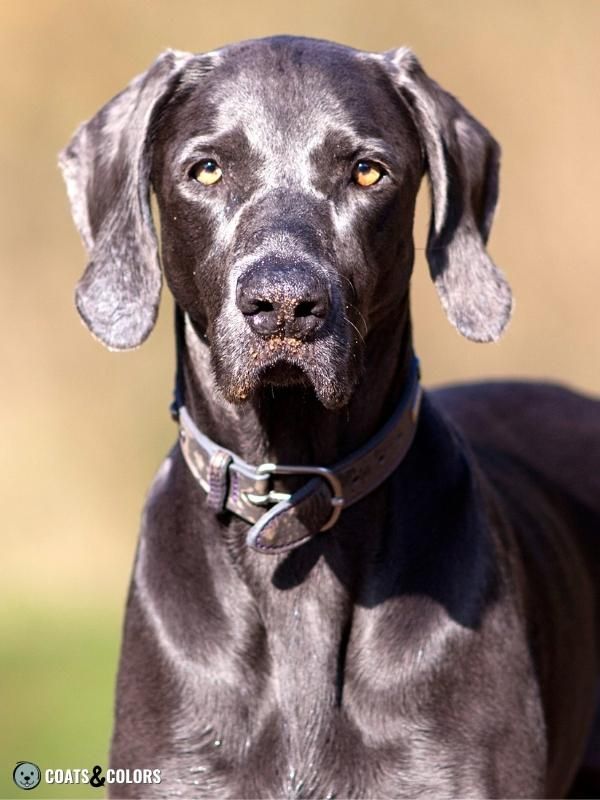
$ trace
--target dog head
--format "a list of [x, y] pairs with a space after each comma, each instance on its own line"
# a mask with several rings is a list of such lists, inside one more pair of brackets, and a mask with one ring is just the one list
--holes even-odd
[[160, 209], [163, 271], [176, 300], [209, 343], [217, 384], [229, 401], [242, 402], [261, 384], [309, 383], [326, 408], [345, 405], [360, 374], [365, 338], [406, 305], [413, 258], [412, 227], [416, 195], [425, 170], [431, 183], [432, 211], [427, 253], [432, 276], [449, 319], [466, 337], [478, 341], [497, 340], [511, 315], [510, 287], [484, 250], [498, 194], [499, 147], [490, 135], [457, 101], [426, 76], [412, 52], [402, 49], [377, 56], [319, 40], [278, 37], [242, 43], [203, 56], [168, 51], [78, 130], [60, 157], [74, 216], [91, 259], [77, 289], [77, 309], [92, 332], [111, 349], [126, 349], [139, 345], [151, 331], [157, 312], [161, 283], [158, 247], [149, 205], [150, 186], [154, 188]]

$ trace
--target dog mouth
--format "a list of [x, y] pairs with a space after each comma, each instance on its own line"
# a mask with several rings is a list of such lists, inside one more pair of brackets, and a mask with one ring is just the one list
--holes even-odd
[[309, 377], [302, 366], [287, 359], [282, 358], [264, 367], [260, 371], [259, 378], [260, 384], [278, 387], [301, 386], [309, 386], [311, 382]]
[[229, 328], [223, 330], [223, 336], [217, 337], [220, 346], [213, 346], [211, 353], [217, 384], [225, 398], [230, 402], [238, 404], [248, 401], [265, 389], [280, 387], [294, 387], [312, 390], [318, 401], [326, 408], [332, 410], [340, 408], [347, 404], [357, 380], [360, 361], [344, 328], [337, 328], [326, 336], [310, 341], [304, 341], [287, 337], [277, 337], [261, 340], [242, 331]]
[[254, 373], [254, 377], [258, 385], [284, 386], [311, 385], [310, 352], [315, 346], [295, 338], [279, 335], [255, 342], [250, 346], [249, 371]]
[[318, 393], [319, 378], [313, 367], [314, 351], [320, 349], [313, 344], [286, 337], [275, 337], [257, 342], [250, 347], [247, 362], [247, 367], [244, 373], [246, 388], [242, 390], [248, 395], [268, 387], [311, 387]]

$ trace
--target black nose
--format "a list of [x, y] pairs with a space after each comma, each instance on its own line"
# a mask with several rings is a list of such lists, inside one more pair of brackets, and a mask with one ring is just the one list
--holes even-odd
[[259, 335], [267, 337], [279, 334], [296, 339], [303, 340], [315, 335], [325, 322], [330, 308], [330, 300], [326, 279], [309, 265], [297, 264], [262, 263], [246, 270], [238, 280], [236, 295], [237, 305], [252, 330]]

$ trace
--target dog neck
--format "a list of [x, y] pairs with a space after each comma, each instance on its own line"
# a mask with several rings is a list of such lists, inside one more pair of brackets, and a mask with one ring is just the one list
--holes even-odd
[[322, 465], [331, 464], [360, 447], [383, 426], [398, 404], [409, 375], [413, 351], [409, 310], [407, 303], [402, 309], [400, 316], [381, 324], [366, 337], [363, 373], [347, 406], [335, 411], [325, 409], [308, 387], [265, 387], [242, 404], [235, 405], [227, 401], [218, 389], [211, 365], [209, 344], [186, 315], [180, 345], [179, 359], [186, 406], [197, 426], [214, 441], [251, 463], [271, 462]]

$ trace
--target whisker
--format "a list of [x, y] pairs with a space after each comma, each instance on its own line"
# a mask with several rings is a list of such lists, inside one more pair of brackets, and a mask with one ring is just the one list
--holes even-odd
[[354, 329], [357, 333], [363, 345], [365, 341], [363, 336], [357, 326], [349, 319], [347, 319], [347, 321]]
[[353, 298], [356, 298], [356, 290], [354, 285], [350, 279], [346, 276], [340, 273], [339, 277], [340, 277], [347, 282], [351, 289]]
[[368, 326], [366, 321], [360, 310], [356, 306], [352, 306], [352, 307], [355, 311], [359, 317], [364, 327], [365, 336], [368, 330]]
[[357, 315], [362, 323], [364, 327], [365, 336], [368, 330], [368, 326], [364, 317], [358, 307], [351, 303], [348, 303], [347, 308], [353, 310]]

